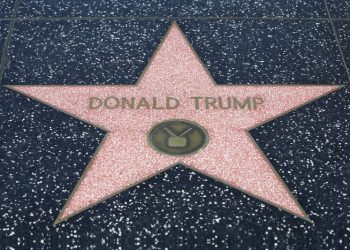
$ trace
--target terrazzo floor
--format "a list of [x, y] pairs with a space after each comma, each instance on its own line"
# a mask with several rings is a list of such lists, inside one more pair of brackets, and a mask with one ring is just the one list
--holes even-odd
[[[350, 79], [350, 0], [280, 0], [194, 1], [176, 0], [168, 1], [58, 0], [0, 0], [0, 171], [0, 249], [347, 249], [350, 244], [350, 203], [349, 194], [350, 172], [350, 90], [348, 86]], [[136, 83], [162, 38], [175, 19], [217, 84], [284, 84], [347, 85], [341, 89], [250, 131], [252, 136], [313, 222], [305, 221], [182, 165], [178, 165], [57, 225], [53, 223], [106, 133], [102, 130], [9, 89], [5, 85], [27, 85], [50, 84], [85, 85], [122, 83], [131, 85]]]

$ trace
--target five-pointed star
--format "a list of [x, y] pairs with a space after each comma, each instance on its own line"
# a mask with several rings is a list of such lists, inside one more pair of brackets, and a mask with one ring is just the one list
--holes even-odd
[[[70, 86], [47, 86], [42, 85], [30, 86], [12, 85], [8, 87], [85, 121], [107, 130], [107, 134], [62, 210], [56, 221], [58, 223], [154, 175], [167, 169], [177, 163], [181, 163], [193, 169], [223, 182], [239, 190], [304, 219], [309, 220], [306, 214], [249, 134], [250, 129], [339, 88], [333, 85], [312, 86], [278, 85], [226, 85], [218, 86], [206, 70], [176, 23], [173, 23], [136, 85]], [[148, 146], [147, 136], [149, 129], [161, 121], [175, 118], [193, 121], [201, 125], [207, 130], [209, 137], [208, 145], [202, 150], [192, 155], [174, 156], [163, 154]], [[181, 100], [181, 105], [176, 109], [109, 109], [105, 108], [89, 109], [88, 100], [92, 96], [104, 99], [110, 96], [125, 97], [156, 97], [160, 99], [171, 96]], [[252, 111], [244, 110], [194, 109], [193, 102], [189, 97], [194, 96], [234, 96], [238, 98], [253, 96], [265, 99], [259, 110]], [[127, 72], [114, 72], [119, 75]]]

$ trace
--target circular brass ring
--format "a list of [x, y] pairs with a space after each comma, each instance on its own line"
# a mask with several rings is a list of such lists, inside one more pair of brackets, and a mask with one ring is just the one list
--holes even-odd
[[196, 153], [206, 147], [208, 143], [209, 137], [207, 132], [202, 126], [195, 122], [189, 120], [179, 119], [172, 119], [160, 122], [156, 124], [149, 130], [147, 138], [149, 144], [153, 149], [157, 151], [168, 155], [177, 156], [188, 155]]

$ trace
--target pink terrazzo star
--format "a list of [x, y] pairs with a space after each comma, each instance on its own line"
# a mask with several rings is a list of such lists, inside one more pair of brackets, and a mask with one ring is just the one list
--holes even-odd
[[[114, 195], [167, 169], [177, 163], [181, 163], [193, 169], [223, 182], [230, 186], [304, 219], [309, 220], [307, 215], [251, 137], [248, 130], [322, 96], [336, 90], [340, 86], [250, 85], [228, 85], [218, 86], [208, 73], [177, 25], [173, 23], [154, 56], [136, 85], [72, 86], [7, 86], [15, 90], [108, 131], [106, 136], [55, 222], [60, 222]], [[148, 145], [147, 132], [156, 124], [167, 119], [184, 119], [196, 122], [207, 130], [209, 137], [208, 145], [202, 150], [192, 155], [178, 156], [170, 156], [156, 151]], [[109, 109], [105, 108], [89, 109], [88, 101], [91, 96], [103, 99], [110, 96], [125, 97], [156, 97], [160, 100], [168, 96], [177, 97], [182, 103], [177, 109]], [[234, 96], [241, 99], [252, 96], [264, 99], [264, 103], [256, 110], [194, 109], [192, 96]], [[126, 72], [115, 72], [115, 74], [123, 74]]]

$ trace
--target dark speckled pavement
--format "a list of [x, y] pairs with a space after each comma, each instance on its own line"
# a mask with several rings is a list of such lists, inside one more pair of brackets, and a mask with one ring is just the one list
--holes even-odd
[[[347, 249], [350, 244], [350, 90], [348, 86], [251, 131], [252, 135], [314, 223], [309, 223], [205, 176], [179, 165], [120, 194], [56, 226], [53, 222], [104, 136], [105, 132], [0, 85], [0, 249]], [[350, 50], [350, 0], [238, 0], [234, 1], [180, 0], [165, 1], [155, 0], [142, 1], [130, 0], [117, 1], [109, 0], [0, 0], [0, 44], [1, 56], [0, 79], [1, 85], [22, 84], [92, 84], [135, 83], [172, 21], [176, 20], [218, 84], [349, 84]]]

